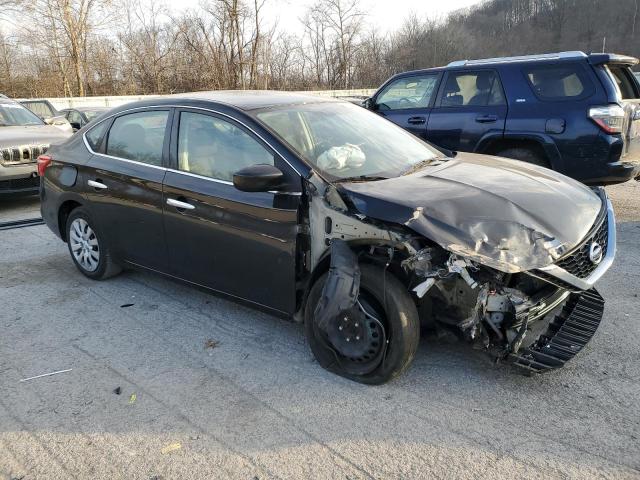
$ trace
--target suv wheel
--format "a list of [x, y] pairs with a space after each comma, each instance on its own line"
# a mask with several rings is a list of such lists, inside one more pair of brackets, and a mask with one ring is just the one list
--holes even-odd
[[78, 207], [72, 211], [67, 220], [66, 231], [68, 248], [73, 261], [80, 272], [89, 278], [99, 280], [108, 278], [119, 273], [122, 269], [113, 262], [106, 240], [95, 223], [84, 208]]
[[495, 155], [497, 156], [519, 160], [524, 161], [539, 166], [547, 168], [551, 168], [551, 166], [546, 158], [532, 149], [523, 147], [518, 147], [514, 148], [510, 148], [499, 151]]

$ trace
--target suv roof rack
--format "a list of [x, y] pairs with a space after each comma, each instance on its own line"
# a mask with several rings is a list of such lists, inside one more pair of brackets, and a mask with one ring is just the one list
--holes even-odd
[[587, 58], [587, 55], [581, 51], [567, 51], [557, 53], [541, 54], [518, 56], [489, 58], [485, 59], [467, 60], [460, 60], [451, 62], [446, 66], [450, 67], [454, 67], [472, 65], [478, 65], [494, 63], [500, 63], [526, 61], [545, 60], [574, 59]]

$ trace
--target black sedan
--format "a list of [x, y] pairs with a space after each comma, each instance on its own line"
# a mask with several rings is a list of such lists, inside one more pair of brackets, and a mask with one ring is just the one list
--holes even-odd
[[43, 219], [68, 245], [70, 255], [80, 272], [92, 279], [105, 279], [129, 267], [141, 268], [196, 285], [304, 323], [309, 345], [322, 367], [359, 382], [382, 383], [403, 372], [413, 361], [422, 328], [448, 329], [498, 359], [505, 359], [532, 373], [560, 367], [591, 339], [601, 319], [604, 301], [592, 286], [611, 266], [616, 248], [614, 212], [603, 190], [593, 190], [556, 172], [529, 164], [474, 154], [448, 156], [380, 117], [350, 103], [297, 94], [266, 92], [218, 92], [183, 95], [125, 105], [108, 113], [38, 159]]
[[78, 107], [76, 108], [70, 108], [61, 110], [60, 112], [69, 122], [73, 128], [74, 132], [79, 130], [91, 121], [111, 109], [108, 107]]

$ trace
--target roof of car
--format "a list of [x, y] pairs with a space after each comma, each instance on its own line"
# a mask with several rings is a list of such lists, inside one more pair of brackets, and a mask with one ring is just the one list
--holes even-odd
[[251, 110], [263, 108], [297, 104], [325, 102], [334, 102], [339, 100], [328, 97], [323, 97], [304, 93], [275, 91], [267, 90], [231, 90], [227, 91], [209, 91], [178, 94], [167, 97], [166, 102], [169, 103], [175, 100], [175, 98], [181, 98], [222, 103], [244, 110]]
[[73, 107], [67, 108], [60, 110], [60, 111], [64, 112], [74, 110], [81, 112], [92, 111], [106, 111], [111, 109], [113, 107], [99, 106], [92, 107], [86, 106], [80, 106], [78, 107]]

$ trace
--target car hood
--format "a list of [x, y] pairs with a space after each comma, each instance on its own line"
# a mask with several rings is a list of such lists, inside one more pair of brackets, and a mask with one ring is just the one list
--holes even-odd
[[378, 181], [340, 183], [340, 191], [350, 199], [357, 210], [366, 216], [387, 222], [402, 224], [452, 252], [505, 272], [513, 273], [547, 266], [580, 242], [590, 230], [603, 206], [603, 200], [593, 191], [581, 183], [553, 171], [522, 162], [483, 155], [459, 153], [455, 158], [404, 176]]
[[70, 136], [70, 132], [65, 132], [54, 126], [46, 125], [35, 125], [31, 126], [0, 126], [0, 148], [15, 146], [42, 144], [49, 144], [60, 143]]

